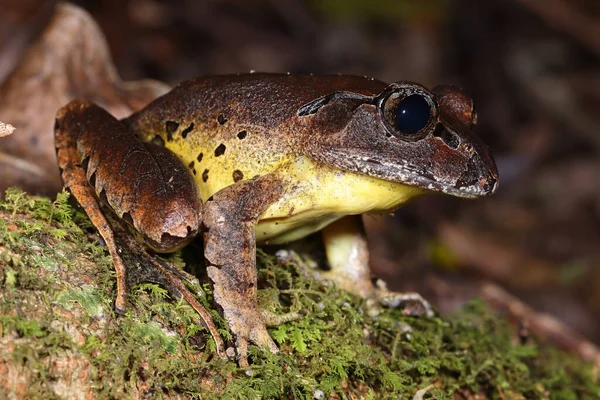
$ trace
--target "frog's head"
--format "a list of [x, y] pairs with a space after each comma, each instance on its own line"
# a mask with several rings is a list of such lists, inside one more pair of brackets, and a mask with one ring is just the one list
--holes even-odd
[[488, 148], [472, 131], [477, 119], [472, 99], [460, 89], [450, 86], [439, 86], [430, 91], [420, 85], [409, 82], [397, 82], [388, 86], [377, 95], [371, 96], [350, 92], [335, 92], [305, 105], [298, 110], [299, 119], [310, 118], [309, 126], [312, 134], [307, 139], [306, 146], [309, 156], [321, 162], [346, 170], [365, 174], [382, 179], [406, 184], [461, 197], [479, 197], [493, 193], [497, 187], [498, 175], [495, 163]]

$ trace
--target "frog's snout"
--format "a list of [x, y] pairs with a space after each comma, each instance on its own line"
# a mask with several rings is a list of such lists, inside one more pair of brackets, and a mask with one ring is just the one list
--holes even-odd
[[482, 178], [480, 181], [479, 185], [483, 193], [490, 194], [494, 192], [496, 190], [498, 182], [497, 178], [493, 177], [489, 177], [487, 178]]
[[483, 145], [478, 146], [477, 156], [479, 159], [479, 172], [482, 176], [479, 180], [478, 184], [480, 191], [480, 196], [484, 196], [492, 194], [497, 190], [499, 181], [498, 176], [499, 178], [497, 167], [494, 159], [492, 156], [490, 151], [487, 146]]
[[498, 173], [496, 165], [487, 147], [482, 146], [476, 146], [477, 150], [472, 151], [470, 159], [466, 164], [466, 167], [461, 176], [457, 181], [454, 187], [460, 192], [459, 196], [470, 197], [480, 197], [489, 195], [495, 192], [498, 186]]

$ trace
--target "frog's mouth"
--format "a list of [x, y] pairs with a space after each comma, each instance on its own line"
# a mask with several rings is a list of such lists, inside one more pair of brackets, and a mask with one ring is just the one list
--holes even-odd
[[[364, 174], [381, 179], [418, 187], [433, 192], [442, 192], [453, 196], [465, 198], [475, 198], [487, 196], [495, 192], [498, 186], [497, 170], [494, 164], [489, 168], [483, 168], [483, 161], [475, 154], [469, 161], [462, 166], [462, 171], [441, 169], [440, 173], [436, 175], [432, 170], [417, 166], [404, 161], [400, 164], [374, 158], [356, 157], [336, 158], [337, 162], [346, 165], [340, 165], [343, 169]], [[432, 163], [423, 163], [429, 167]]]
[[479, 164], [476, 159], [472, 159], [464, 166], [464, 170], [461, 174], [456, 174], [457, 178], [441, 174], [437, 176], [433, 173], [409, 164], [403, 165], [399, 165], [387, 162], [382, 162], [372, 159], [366, 159], [361, 164], [361, 169], [368, 169], [367, 174], [375, 176], [382, 179], [404, 183], [408, 185], [420, 187], [427, 190], [441, 192], [458, 197], [469, 198], [474, 198], [486, 196], [494, 193], [498, 185], [497, 175], [494, 170], [483, 170], [476, 164]]

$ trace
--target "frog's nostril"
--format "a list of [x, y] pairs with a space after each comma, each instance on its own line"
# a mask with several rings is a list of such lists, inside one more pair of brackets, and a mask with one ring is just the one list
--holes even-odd
[[488, 178], [484, 178], [480, 180], [480, 187], [484, 193], [491, 193], [496, 190], [497, 183], [497, 179], [490, 177]]

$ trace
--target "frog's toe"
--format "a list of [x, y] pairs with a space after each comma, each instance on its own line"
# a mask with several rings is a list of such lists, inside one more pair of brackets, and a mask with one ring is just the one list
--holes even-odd
[[117, 289], [117, 293], [116, 298], [114, 304], [114, 308], [115, 312], [119, 315], [124, 315], [125, 313], [126, 304], [127, 298], [127, 291], [125, 287], [118, 287]]
[[226, 315], [227, 319], [236, 338], [236, 348], [239, 364], [241, 368], [245, 368], [249, 366], [247, 353], [248, 347], [248, 343], [250, 342], [262, 348], [266, 348], [272, 353], [277, 353], [279, 349], [271, 337], [267, 329], [267, 324], [263, 319], [261, 314], [257, 312], [257, 315], [240, 315], [236, 316]]
[[261, 313], [264, 319], [267, 326], [270, 327], [275, 327], [288, 322], [297, 320], [303, 317], [301, 313], [295, 312], [291, 312], [284, 314], [278, 314], [270, 312], [265, 310], [261, 310]]
[[276, 353], [280, 350], [273, 340], [267, 329], [268, 326], [276, 326], [290, 321], [297, 320], [303, 316], [299, 313], [295, 312], [279, 315], [253, 307], [242, 310], [224, 310], [224, 314], [236, 339], [236, 351], [240, 367], [245, 368], [249, 366], [247, 354], [248, 344], [251, 343], [261, 348], [266, 348], [272, 353]]
[[391, 308], [402, 308], [404, 314], [414, 316], [420, 316], [424, 315], [428, 317], [433, 317], [435, 313], [431, 304], [418, 293], [410, 292], [402, 293], [389, 291], [386, 289], [375, 289], [375, 299], [383, 306]]
[[124, 315], [125, 313], [125, 307], [124, 303], [123, 305], [118, 304], [117, 301], [115, 301], [114, 306], [114, 310], [116, 314], [120, 315]]
[[171, 273], [183, 281], [187, 282], [190, 285], [196, 287], [200, 286], [200, 281], [193, 275], [188, 273], [182, 269], [172, 264], [166, 260], [162, 265], [167, 268]]
[[250, 332], [250, 341], [256, 345], [262, 348], [268, 348], [271, 353], [276, 353], [280, 350], [271, 337], [266, 328], [266, 325], [262, 325], [264, 326], [257, 327]]

